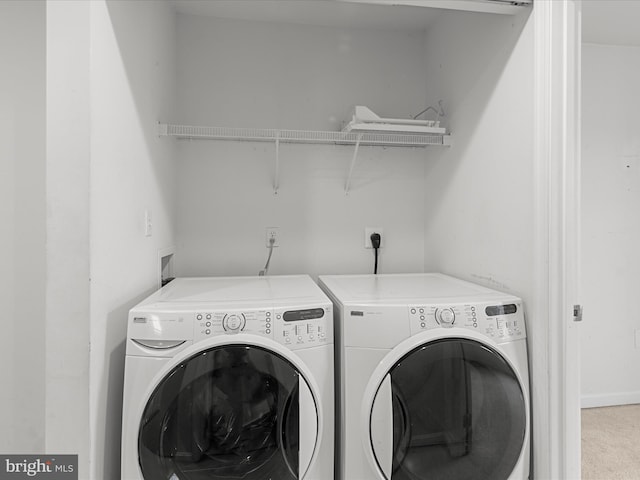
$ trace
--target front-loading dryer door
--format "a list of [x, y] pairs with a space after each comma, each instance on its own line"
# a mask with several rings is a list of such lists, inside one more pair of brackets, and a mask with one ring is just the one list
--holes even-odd
[[442, 338], [414, 348], [395, 361], [377, 386], [371, 406], [368, 429], [370, 448], [378, 468], [384, 478], [394, 480], [507, 480], [521, 456], [527, 432], [527, 404], [517, 375], [506, 360], [495, 350], [477, 340], [462, 338]]
[[292, 361], [270, 349], [248, 344], [223, 344], [199, 351], [173, 367], [161, 380], [151, 394], [143, 411], [138, 438], [138, 451], [140, 467], [144, 480], [269, 480], [301, 480], [310, 463], [318, 432], [318, 406], [307, 380]]

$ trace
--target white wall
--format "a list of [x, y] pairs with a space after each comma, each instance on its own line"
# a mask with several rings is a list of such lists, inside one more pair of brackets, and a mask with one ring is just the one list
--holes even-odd
[[533, 470], [548, 471], [549, 458], [544, 448], [535, 448], [550, 443], [545, 437], [548, 402], [547, 392], [536, 385], [548, 385], [548, 372], [542, 359], [547, 345], [546, 318], [539, 322], [532, 313], [536, 297], [533, 260], [535, 244], [534, 225], [534, 36], [533, 19], [526, 12], [514, 17], [479, 15], [458, 12], [445, 15], [427, 35], [425, 57], [428, 61], [427, 91], [430, 97], [443, 99], [453, 139], [452, 148], [442, 151], [427, 163], [425, 188], [428, 192], [425, 215], [425, 271], [440, 271], [523, 297], [526, 311], [532, 394]]
[[46, 23], [47, 44], [46, 95], [47, 154], [46, 171], [47, 232], [46, 302], [46, 453], [79, 454], [79, 478], [87, 477], [89, 458], [89, 172], [89, 3], [66, 0], [47, 2]]
[[584, 322], [582, 326], [582, 402], [585, 407], [631, 403], [640, 403], [640, 379], [635, 368], [640, 362], [640, 346], [635, 343], [635, 332], [640, 330], [640, 319], [635, 301], [640, 291], [640, 248], [640, 217], [638, 213], [640, 204], [640, 99], [638, 92], [640, 81], [640, 47], [627, 46], [583, 45], [582, 162], [582, 285], [584, 301]]
[[532, 288], [531, 263], [533, 244], [532, 227], [533, 185], [532, 181], [533, 159], [533, 31], [525, 16], [510, 17], [453, 13], [442, 18], [426, 38], [426, 57], [430, 66], [426, 88], [431, 96], [445, 100], [447, 118], [454, 142], [450, 149], [439, 151], [437, 156], [427, 163], [426, 188], [431, 193], [427, 200], [426, 221], [425, 270], [442, 270], [489, 286], [523, 295], [530, 293]]
[[[179, 141], [178, 146], [177, 244], [176, 267], [178, 275], [256, 275], [266, 261], [265, 227], [280, 226], [280, 246], [274, 250], [270, 274], [372, 272], [373, 252], [364, 248], [364, 227], [384, 227], [384, 237], [379, 272], [422, 271], [425, 207], [424, 168], [434, 149], [360, 148], [350, 193], [345, 196], [344, 187], [354, 147], [306, 145], [280, 145], [280, 191], [274, 196], [272, 188], [275, 153], [274, 144], [203, 141]], [[350, 29], [228, 20], [178, 15], [178, 116], [172, 121], [198, 125], [323, 130], [339, 130], [355, 104], [366, 105], [381, 115], [404, 117], [420, 112], [425, 107], [423, 33], [360, 29]]]
[[[91, 331], [91, 479], [119, 479], [122, 394], [127, 316], [129, 308], [157, 287], [158, 251], [173, 245], [174, 166], [173, 143], [159, 139], [156, 133], [156, 121], [173, 117], [175, 65], [175, 18], [167, 2], [146, 1], [142, 2], [96, 1], [91, 3], [91, 72]], [[152, 235], [147, 237], [144, 232], [144, 210], [151, 210]]]
[[79, 455], [79, 475], [86, 478], [89, 452], [88, 415], [89, 405], [88, 380], [89, 325], [88, 190], [89, 123], [88, 78], [89, 51], [88, 32], [88, 3], [59, 1], [50, 2], [1, 2], [0, 7], [0, 57], [3, 61], [0, 118], [2, 135], [1, 220], [4, 229], [1, 239], [7, 270], [1, 281], [3, 339], [10, 339], [2, 350], [2, 393], [0, 397], [0, 450], [9, 453], [66, 453]]
[[0, 119], [0, 251], [2, 255], [3, 272], [0, 276], [0, 327], [2, 331], [3, 346], [0, 350], [0, 453], [43, 453], [45, 441], [45, 290], [46, 268], [45, 239], [46, 233], [45, 182], [45, 4], [41, 1], [35, 2], [3, 1], [0, 5]]

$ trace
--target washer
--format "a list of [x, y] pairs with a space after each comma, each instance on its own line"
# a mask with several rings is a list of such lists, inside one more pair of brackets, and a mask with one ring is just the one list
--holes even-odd
[[440, 274], [320, 276], [320, 285], [333, 300], [336, 322], [337, 399], [336, 478], [347, 480], [520, 480], [529, 478], [530, 442], [529, 382], [525, 323], [522, 302], [519, 298]]
[[263, 277], [177, 278], [129, 311], [126, 346], [122, 449], [122, 478], [126, 480], [223, 480], [234, 479], [257, 480], [325, 480], [333, 477], [334, 396], [332, 303], [308, 276], [267, 276]]

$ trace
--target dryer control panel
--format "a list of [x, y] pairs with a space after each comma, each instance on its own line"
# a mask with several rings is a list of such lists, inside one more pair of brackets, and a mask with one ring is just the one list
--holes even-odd
[[502, 302], [500, 303], [488, 303], [472, 304], [468, 303], [458, 304], [420, 305], [409, 305], [408, 311], [412, 334], [431, 329], [456, 327], [472, 330], [489, 337], [498, 343], [526, 338], [523, 308], [521, 302]]
[[328, 305], [320, 305], [307, 308], [290, 308], [229, 310], [223, 311], [203, 311], [194, 313], [194, 341], [199, 341], [217, 335], [231, 335], [239, 333], [247, 333], [270, 338], [293, 350], [333, 343], [332, 319], [332, 307]]
[[275, 340], [293, 350], [303, 348], [307, 348], [320, 345], [333, 343], [333, 323], [332, 306], [328, 305], [320, 305], [315, 307], [302, 309], [279, 309], [275, 310], [275, 314], [277, 322], [276, 336]]

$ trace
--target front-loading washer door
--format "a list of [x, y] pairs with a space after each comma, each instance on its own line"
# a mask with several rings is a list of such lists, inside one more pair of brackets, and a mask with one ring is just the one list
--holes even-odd
[[301, 425], [317, 425], [316, 404], [306, 380], [293, 363], [269, 349], [253, 345], [221, 345], [200, 352], [183, 361], [164, 376], [151, 395], [143, 411], [138, 438], [138, 452], [141, 471], [145, 480], [229, 480], [233, 479], [256, 480], [292, 480], [302, 478], [310, 460], [310, 455], [300, 455], [302, 439]]
[[379, 468], [385, 478], [397, 480], [507, 480], [521, 456], [527, 430], [527, 407], [519, 380], [508, 362], [495, 350], [475, 340], [459, 338], [445, 338], [424, 344], [410, 351], [396, 362], [379, 385], [372, 405], [369, 429], [372, 450]]

